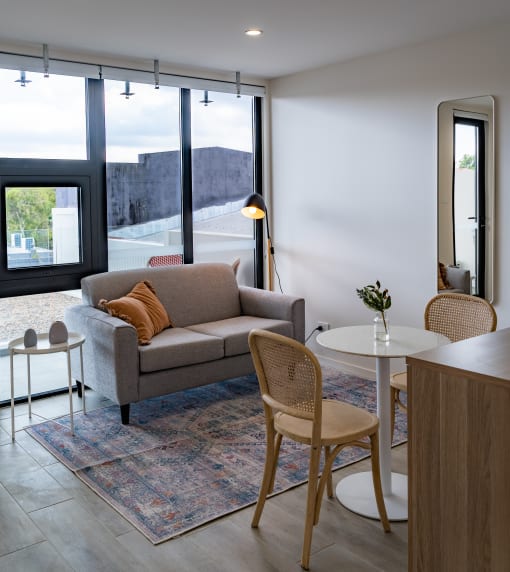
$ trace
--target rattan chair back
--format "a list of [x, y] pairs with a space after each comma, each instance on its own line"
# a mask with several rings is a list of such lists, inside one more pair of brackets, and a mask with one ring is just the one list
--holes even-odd
[[458, 341], [484, 334], [495, 330], [497, 325], [497, 317], [493, 306], [485, 299], [465, 294], [453, 293], [444, 293], [433, 297], [426, 306], [424, 315], [425, 323], [425, 329], [444, 335], [452, 342]]
[[314, 354], [302, 344], [294, 340], [269, 331], [261, 330], [253, 330], [249, 337], [249, 343], [260, 387], [262, 400], [275, 411], [279, 411], [299, 418], [313, 420], [320, 416], [322, 399], [322, 376], [320, 364]]

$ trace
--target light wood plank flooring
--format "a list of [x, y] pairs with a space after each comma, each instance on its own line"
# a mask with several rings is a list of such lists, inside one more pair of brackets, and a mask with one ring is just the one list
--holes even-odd
[[[267, 500], [259, 530], [250, 529], [253, 506], [237, 512], [156, 547], [21, 429], [28, 421], [26, 406], [20, 405], [16, 407], [17, 425], [17, 439], [15, 445], [10, 442], [9, 408], [0, 409], [0, 570], [12, 572], [116, 571], [245, 572], [298, 571], [303, 531], [306, 488], [302, 486]], [[312, 547], [311, 570], [318, 572], [370, 572], [379, 571], [398, 572], [407, 570], [407, 523], [392, 523], [392, 532], [386, 535], [378, 522], [355, 515], [340, 505], [336, 499], [324, 499], [319, 525], [315, 527]], [[66, 395], [33, 402], [33, 423], [68, 413], [68, 401]], [[407, 473], [407, 447], [403, 445], [393, 449], [393, 469]], [[335, 484], [345, 475], [362, 470], [369, 470], [369, 461], [365, 460], [334, 473]], [[87, 391], [88, 408], [104, 406], [107, 401]], [[75, 396], [75, 410], [80, 403]]]

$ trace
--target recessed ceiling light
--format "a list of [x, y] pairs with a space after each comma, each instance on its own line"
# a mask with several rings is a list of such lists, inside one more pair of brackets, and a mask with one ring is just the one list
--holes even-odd
[[263, 32], [261, 29], [255, 28], [252, 28], [245, 30], [245, 34], [248, 36], [254, 37], [259, 36], [263, 34]]

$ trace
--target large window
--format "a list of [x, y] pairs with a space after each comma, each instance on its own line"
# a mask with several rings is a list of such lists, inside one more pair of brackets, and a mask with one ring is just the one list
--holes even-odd
[[239, 98], [234, 95], [215, 92], [192, 90], [191, 95], [192, 188], [193, 204], [193, 252], [195, 262], [212, 261], [232, 262], [239, 257], [241, 261], [238, 272], [238, 279], [242, 284], [254, 285], [254, 222], [239, 214], [244, 201], [254, 190], [253, 115], [253, 98], [245, 96]]
[[[107, 270], [106, 245], [104, 147], [104, 110], [103, 81], [65, 76], [38, 77], [36, 73], [23, 75], [25, 84], [14, 82], [12, 73], [0, 71], [0, 79], [3, 83], [0, 92], [0, 105], [3, 120], [0, 124], [0, 297], [79, 289], [82, 276]], [[19, 134], [13, 127], [10, 118], [4, 112], [3, 104], [19, 123]], [[18, 91], [19, 101], [10, 94], [13, 84]], [[26, 142], [26, 154], [22, 149]]]
[[[157, 85], [138, 73], [136, 82], [51, 75], [49, 79], [38, 73], [0, 70], [0, 104], [8, 116], [0, 127], [0, 296], [11, 296], [80, 288], [81, 277], [96, 272], [167, 264], [217, 261], [232, 263], [240, 258], [238, 280], [245, 285], [261, 285], [260, 271], [256, 272], [256, 258], [260, 256], [260, 237], [254, 237], [257, 226], [239, 213], [245, 197], [261, 190], [261, 109], [259, 97]], [[111, 77], [125, 74], [118, 69]]]
[[116, 270], [146, 266], [162, 256], [172, 256], [171, 260], [182, 260], [183, 249], [182, 240], [179, 101], [179, 89], [161, 86], [156, 90], [152, 85], [114, 81], [105, 81], [105, 96], [107, 200], [109, 270]]
[[[240, 215], [241, 204], [250, 193], [261, 191], [261, 106], [259, 98], [198, 90], [146, 83], [52, 75], [0, 69], [0, 108], [3, 116], [0, 125], [0, 291], [9, 327], [0, 332], [0, 358], [8, 340], [21, 335], [28, 326], [43, 332], [53, 319], [62, 319], [65, 306], [79, 302], [81, 277], [98, 272], [166, 264], [218, 261], [232, 263], [239, 258], [238, 282], [261, 286], [261, 242], [261, 226]], [[39, 393], [53, 389], [41, 383], [36, 386]], [[36, 295], [51, 292], [51, 301]], [[21, 306], [25, 310], [22, 318], [16, 313]]]

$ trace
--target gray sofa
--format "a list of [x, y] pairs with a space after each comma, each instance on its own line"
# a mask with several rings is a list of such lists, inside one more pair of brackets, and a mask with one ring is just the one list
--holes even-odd
[[[81, 394], [81, 382], [120, 405], [122, 423], [129, 424], [129, 404], [142, 400], [254, 372], [248, 345], [248, 333], [254, 328], [267, 329], [304, 342], [304, 299], [238, 285], [232, 267], [221, 263], [197, 264], [108, 272], [85, 277], [81, 282], [83, 303], [66, 309], [65, 322], [69, 330], [79, 332], [86, 336], [84, 347], [84, 381], [81, 377], [78, 360], [73, 356], [72, 372]], [[150, 345], [139, 345], [135, 328], [123, 320], [112, 316], [96, 307], [100, 299], [117, 299], [128, 293], [136, 283], [143, 280], [150, 280], [174, 327], [165, 330], [153, 337]]]

